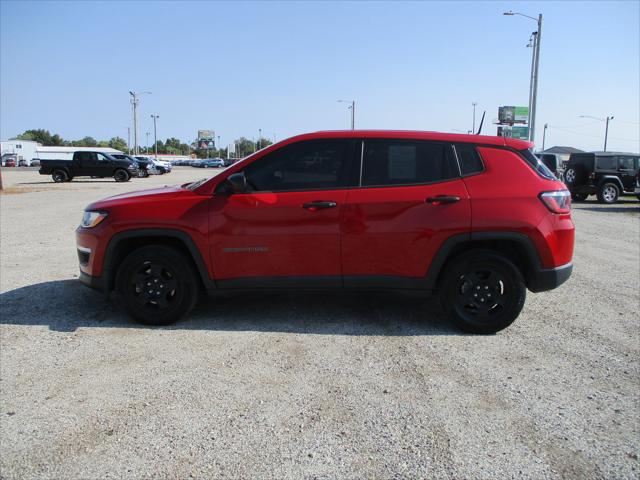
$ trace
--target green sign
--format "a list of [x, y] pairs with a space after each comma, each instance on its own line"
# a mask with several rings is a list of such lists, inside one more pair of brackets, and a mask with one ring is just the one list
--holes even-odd
[[[517, 139], [528, 140], [529, 128], [527, 127], [518, 126], [514, 126], [511, 130], [511, 137]], [[528, 107], [526, 110], [528, 111]]]
[[526, 123], [528, 122], [529, 114], [529, 108], [527, 107], [514, 107], [514, 119], [515, 123]]

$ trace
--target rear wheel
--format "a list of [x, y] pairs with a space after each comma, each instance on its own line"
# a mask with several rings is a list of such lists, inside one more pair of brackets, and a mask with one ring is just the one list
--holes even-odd
[[189, 260], [180, 252], [174, 248], [158, 245], [154, 245], [141, 248], [131, 253], [123, 262], [118, 271], [117, 284], [118, 292], [122, 296], [126, 310], [133, 319], [144, 324], [157, 325], [166, 325], [180, 320], [187, 316], [196, 303], [198, 295], [198, 284], [196, 274]]
[[54, 182], [59, 183], [65, 182], [69, 180], [69, 176], [67, 174], [64, 170], [54, 170], [52, 173], [52, 178]]
[[509, 326], [520, 314], [526, 298], [526, 288], [522, 275], [516, 266], [506, 258], [491, 251], [474, 251], [459, 257], [446, 267], [446, 271], [439, 285], [441, 306], [458, 327], [469, 332], [483, 334], [495, 333]]
[[129, 173], [123, 169], [119, 169], [114, 172], [114, 176], [113, 176], [116, 182], [124, 182], [129, 181], [130, 177]]
[[620, 193], [618, 186], [615, 183], [607, 182], [602, 185], [598, 191], [597, 196], [599, 203], [610, 204], [616, 203]]

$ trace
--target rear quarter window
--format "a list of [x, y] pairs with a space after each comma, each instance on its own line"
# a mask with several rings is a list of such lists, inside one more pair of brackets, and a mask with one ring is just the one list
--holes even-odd
[[538, 173], [541, 177], [553, 180], [557, 178], [555, 176], [547, 166], [543, 163], [529, 150], [523, 150], [519, 152], [521, 156], [532, 169]]
[[482, 161], [474, 145], [468, 144], [456, 144], [455, 149], [461, 172], [462, 176], [466, 176], [481, 172], [484, 170]]
[[596, 168], [603, 170], [610, 170], [614, 171], [617, 170], [617, 158], [612, 156], [606, 156], [602, 157], [596, 157]]

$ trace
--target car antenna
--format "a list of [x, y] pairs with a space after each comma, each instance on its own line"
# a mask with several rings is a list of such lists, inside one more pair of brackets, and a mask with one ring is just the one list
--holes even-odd
[[482, 129], [483, 123], [485, 117], [486, 111], [484, 111], [482, 116], [478, 131], [477, 131], [476, 135], [480, 135]]

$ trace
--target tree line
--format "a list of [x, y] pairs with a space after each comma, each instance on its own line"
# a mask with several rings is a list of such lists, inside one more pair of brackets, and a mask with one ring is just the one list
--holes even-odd
[[[105, 140], [97, 140], [93, 137], [86, 136], [78, 140], [67, 140], [56, 134], [52, 134], [46, 129], [30, 129], [12, 139], [15, 140], [28, 140], [37, 142], [45, 146], [95, 147], [109, 147], [124, 152], [129, 152], [126, 140], [118, 136]], [[199, 149], [197, 142], [185, 143], [174, 137], [169, 137], [165, 141], [159, 140], [155, 144], [139, 146], [140, 152], [144, 154], [153, 154], [157, 150], [157, 154], [189, 155], [195, 153], [198, 158], [217, 157], [227, 158], [229, 154], [226, 148]], [[255, 142], [244, 137], [234, 140], [235, 152], [236, 157], [243, 157], [272, 144], [268, 138], [260, 138]]]

